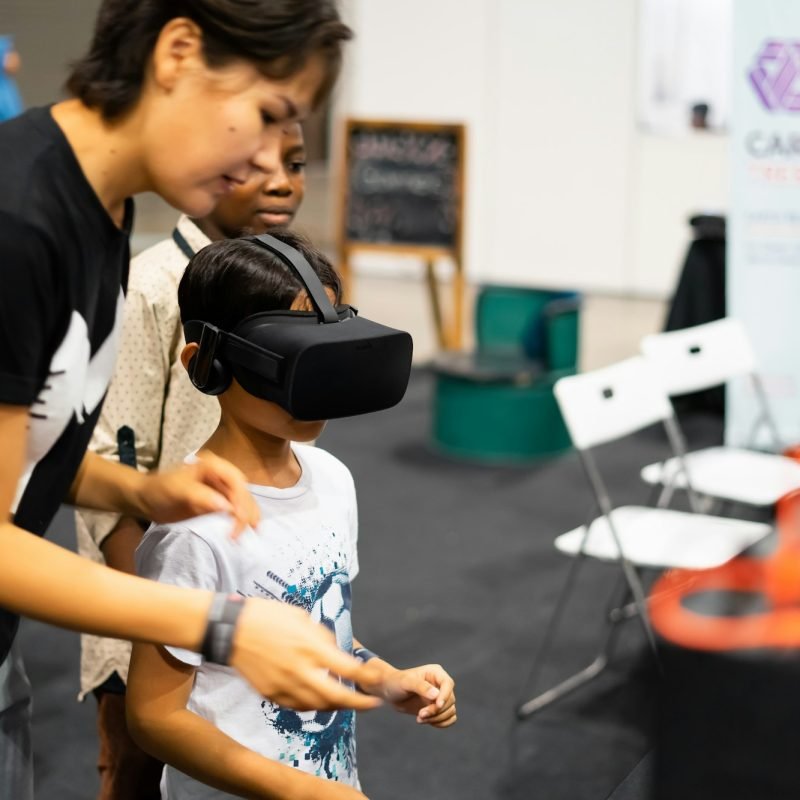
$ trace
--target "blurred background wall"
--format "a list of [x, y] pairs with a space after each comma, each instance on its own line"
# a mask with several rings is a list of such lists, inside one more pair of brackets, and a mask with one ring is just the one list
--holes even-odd
[[22, 70], [17, 78], [26, 106], [46, 104], [62, 97], [61, 88], [64, 82], [67, 64], [76, 57], [81, 55], [88, 45], [100, 0], [3, 0], [0, 4], [0, 30], [13, 36], [22, 60]]
[[466, 228], [466, 274], [476, 281], [574, 288], [663, 297], [672, 291], [688, 239], [687, 216], [701, 209], [723, 210], [727, 203], [727, 136], [690, 132], [667, 138], [640, 130], [636, 121], [638, 23], [641, 4], [633, 0], [404, 0], [349, 0], [344, 7], [357, 35], [348, 54], [348, 66], [336, 107], [336, 115], [460, 122], [468, 124]]
[[[346, 116], [466, 123], [468, 131], [465, 243], [466, 274], [474, 282], [498, 282], [666, 298], [673, 290], [689, 236], [687, 217], [698, 210], [724, 210], [727, 205], [727, 135], [687, 132], [666, 138], [640, 129], [636, 112], [638, 27], [641, 5], [634, 0], [348, 0], [342, 7], [357, 36], [348, 47], [346, 69], [335, 96], [329, 150], [323, 142], [309, 172], [309, 198], [299, 221], [330, 246], [335, 242], [339, 184], [335, 178], [340, 122]], [[14, 34], [24, 65], [18, 81], [27, 105], [40, 104], [59, 98], [67, 63], [86, 48], [99, 0], [4, 0], [0, 5], [0, 31]], [[151, 198], [139, 204], [138, 240], [142, 247], [171, 227], [174, 217]], [[415, 270], [407, 260], [371, 255], [356, 262], [366, 272]]]

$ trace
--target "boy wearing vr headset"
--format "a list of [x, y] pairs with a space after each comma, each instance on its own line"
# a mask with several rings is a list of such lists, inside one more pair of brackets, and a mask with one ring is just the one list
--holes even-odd
[[[457, 721], [453, 679], [437, 664], [399, 671], [367, 650], [354, 638], [350, 620], [351, 581], [358, 572], [356, 498], [351, 474], [341, 462], [320, 448], [296, 443], [315, 439], [324, 428], [323, 413], [340, 416], [388, 407], [403, 397], [410, 364], [410, 336], [359, 318], [340, 302], [340, 280], [327, 260], [293, 233], [213, 243], [193, 257], [180, 284], [179, 301], [188, 343], [181, 358], [197, 388], [219, 397], [221, 424], [201, 450], [225, 457], [242, 470], [261, 511], [261, 523], [237, 542], [229, 541], [221, 515], [206, 515], [181, 523], [151, 527], [136, 553], [139, 574], [182, 586], [203, 587], [228, 596], [229, 614], [243, 597], [259, 596], [301, 607], [333, 632], [341, 648], [368, 663], [368, 678], [359, 681], [359, 690], [382, 698], [423, 723], [445, 728]], [[361, 798], [356, 767], [353, 711], [299, 712], [262, 700], [231, 669], [207, 663], [188, 651], [136, 643], [129, 672], [128, 719], [131, 732], [143, 747], [166, 762], [161, 795], [172, 800], [242, 796], [257, 798]], [[319, 350], [347, 384], [366, 371], [365, 396], [350, 405], [340, 403], [337, 392], [305, 382], [317, 356]]]
[[[300, 123], [282, 125], [279, 137], [271, 137], [256, 175], [221, 199], [210, 215], [194, 219], [182, 214], [171, 236], [144, 251], [131, 261], [117, 362], [102, 411], [90, 443], [92, 452], [149, 471], [174, 467], [209, 438], [219, 422], [219, 405], [215, 398], [197, 393], [179, 359], [184, 343], [176, 289], [189, 258], [212, 241], [265, 231], [291, 224], [305, 193], [305, 145]], [[159, 782], [163, 765], [138, 748], [129, 736], [125, 722], [125, 686], [131, 649], [130, 642], [85, 634], [81, 640], [81, 698], [92, 692], [97, 701], [99, 800], [152, 800], [159, 797]], [[121, 514], [80, 511], [76, 513], [78, 551], [86, 558], [134, 574], [134, 552], [144, 533], [143, 522]]]

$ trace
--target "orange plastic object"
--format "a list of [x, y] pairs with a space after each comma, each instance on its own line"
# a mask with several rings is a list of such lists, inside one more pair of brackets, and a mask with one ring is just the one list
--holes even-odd
[[[800, 649], [800, 490], [783, 497], [776, 506], [776, 522], [778, 533], [778, 546], [770, 556], [763, 558], [739, 557], [721, 567], [705, 571], [669, 570], [654, 583], [649, 601], [649, 607], [654, 628], [662, 637], [678, 645], [697, 650], [719, 651], [761, 648]], [[765, 599], [766, 611], [735, 616], [715, 616], [702, 614], [687, 608], [684, 602], [689, 596], [710, 591], [758, 593]]]

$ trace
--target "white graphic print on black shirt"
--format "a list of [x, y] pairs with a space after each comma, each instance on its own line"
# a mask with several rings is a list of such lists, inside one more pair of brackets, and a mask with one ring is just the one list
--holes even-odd
[[98, 410], [107, 390], [113, 370], [118, 335], [121, 325], [124, 294], [120, 291], [114, 328], [94, 356], [90, 356], [90, 345], [86, 322], [77, 312], [73, 312], [67, 334], [52, 359], [46, 380], [31, 410], [25, 469], [19, 482], [12, 509], [13, 514], [36, 466], [52, 449], [74, 417], [78, 424], [82, 424]]
[[[14, 523], [29, 531], [43, 535], [68, 492], [85, 454], [112, 371], [120, 298], [126, 287], [129, 256], [128, 235], [132, 225], [133, 203], [126, 201], [123, 225], [118, 228], [89, 184], [65, 136], [52, 117], [49, 108], [37, 108], [0, 125], [0, 369], [0, 403], [29, 408], [29, 435], [24, 474], [19, 482], [14, 503]], [[0, 609], [0, 663], [5, 658], [19, 620], [16, 616]]]

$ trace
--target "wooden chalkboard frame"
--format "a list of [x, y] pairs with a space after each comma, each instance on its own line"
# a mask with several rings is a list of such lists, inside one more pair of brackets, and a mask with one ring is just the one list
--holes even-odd
[[[346, 285], [351, 285], [350, 259], [353, 253], [359, 251], [386, 252], [419, 257], [425, 262], [427, 283], [439, 347], [456, 349], [462, 347], [464, 306], [463, 237], [466, 131], [464, 124], [456, 124], [377, 119], [349, 118], [344, 121], [344, 128], [338, 198], [339, 263]], [[454, 137], [457, 147], [457, 157], [453, 193], [456, 203], [455, 231], [452, 246], [387, 242], [365, 242], [349, 239], [347, 235], [348, 194], [351, 167], [349, 143], [354, 129], [366, 129], [378, 131], [385, 129], [447, 134]], [[452, 309], [449, 324], [445, 324], [435, 266], [436, 259], [449, 256], [454, 262]]]

